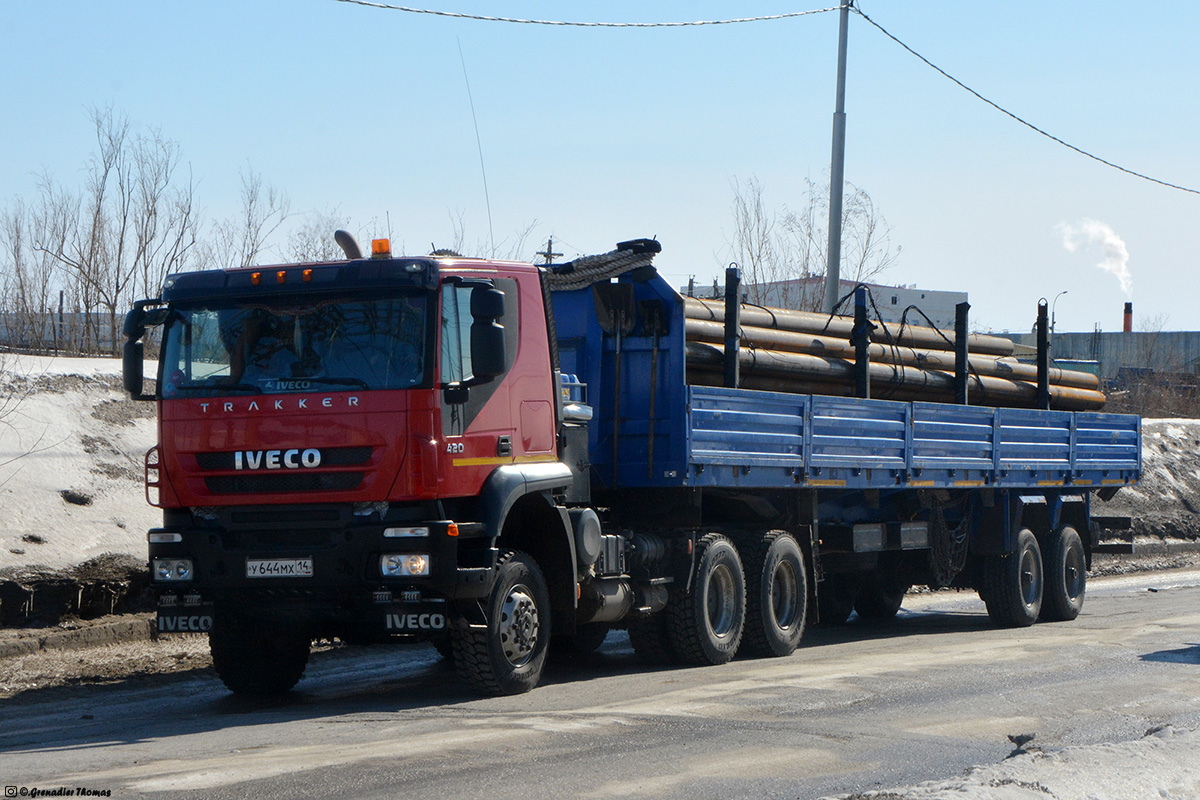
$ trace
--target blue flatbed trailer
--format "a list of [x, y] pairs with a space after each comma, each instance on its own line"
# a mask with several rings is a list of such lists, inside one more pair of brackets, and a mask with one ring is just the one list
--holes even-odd
[[[889, 616], [903, 591], [914, 584], [976, 587], [1000, 624], [1030, 624], [1037, 618], [1072, 618], [1082, 604], [1085, 569], [1098, 536], [1090, 518], [1093, 492], [1106, 496], [1138, 480], [1142, 469], [1140, 418], [1133, 415], [895, 401], [693, 385], [688, 381], [684, 299], [654, 271], [641, 271], [587, 289], [552, 293], [560, 368], [583, 384], [593, 414], [587, 424], [587, 460], [574, 465], [588, 473], [591, 502], [607, 511], [607, 523], [614, 527], [719, 531], [738, 541], [765, 527], [789, 531], [804, 549], [810, 594], [826, 619], [845, 620], [858, 603], [860, 616]], [[1031, 558], [1045, 575], [1030, 585]], [[1030, 555], [1030, 539], [1040, 551]]]

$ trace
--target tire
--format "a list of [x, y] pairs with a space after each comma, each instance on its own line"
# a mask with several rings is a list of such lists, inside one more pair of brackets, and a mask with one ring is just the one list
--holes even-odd
[[1045, 586], [1040, 619], [1050, 621], [1067, 621], [1075, 619], [1082, 609], [1086, 588], [1086, 556], [1082, 541], [1076, 530], [1069, 526], [1065, 526], [1048, 537], [1044, 563]]
[[666, 612], [652, 614], [634, 614], [628, 618], [627, 629], [631, 645], [637, 658], [643, 663], [650, 666], [660, 666], [670, 664], [676, 660], [670, 648], [666, 630]]
[[845, 625], [853, 611], [859, 584], [857, 576], [845, 574], [828, 575], [817, 587], [818, 611], [818, 623], [824, 625]]
[[862, 620], [876, 622], [886, 622], [894, 619], [902, 605], [904, 597], [910, 586], [897, 583], [895, 579], [887, 576], [872, 575], [864, 582], [855, 600], [854, 610]]
[[682, 663], [700, 665], [717, 665], [730, 661], [737, 652], [743, 635], [746, 612], [746, 586], [743, 568], [737, 549], [729, 539], [719, 534], [709, 533], [696, 542], [694, 568], [689, 587], [673, 592], [666, 607], [668, 641], [672, 652]]
[[1016, 551], [1012, 554], [989, 557], [984, 565], [984, 590], [981, 594], [985, 601], [988, 613], [995, 624], [1005, 627], [1026, 627], [1032, 625], [1038, 618], [1041, 611], [1043, 599], [1043, 572], [1041, 551], [1035, 536], [1029, 529], [1022, 529], [1018, 535]]
[[553, 639], [552, 646], [555, 650], [566, 653], [583, 654], [592, 653], [599, 649], [607, 637], [610, 627], [607, 623], [586, 623], [581, 625], [577, 625], [575, 634], [570, 636], [558, 636]]
[[453, 663], [453, 643], [449, 636], [434, 638], [431, 643], [436, 651], [443, 660], [450, 663]]
[[518, 551], [503, 551], [498, 559], [496, 580], [487, 602], [487, 624], [485, 628], [462, 628], [453, 630], [453, 663], [460, 677], [477, 690], [490, 695], [512, 695], [527, 692], [537, 685], [544, 667], [550, 633], [550, 607], [547, 587], [540, 569], [530, 557]]
[[209, 634], [210, 651], [215, 670], [226, 687], [235, 694], [266, 696], [286, 693], [294, 687], [305, 671], [310, 651], [310, 638], [298, 628], [283, 626], [277, 623], [269, 624], [231, 612], [217, 613], [213, 627]]
[[748, 553], [746, 568], [746, 615], [745, 630], [741, 647], [742, 652], [755, 657], [783, 657], [795, 651], [804, 633], [807, 609], [807, 583], [803, 552], [791, 534], [773, 530], [743, 549]]

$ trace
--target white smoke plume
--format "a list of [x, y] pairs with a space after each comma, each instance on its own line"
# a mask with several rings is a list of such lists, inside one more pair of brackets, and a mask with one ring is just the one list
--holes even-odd
[[1124, 242], [1108, 224], [1092, 219], [1084, 219], [1075, 224], [1061, 223], [1057, 226], [1064, 248], [1070, 252], [1076, 252], [1085, 247], [1098, 245], [1102, 250], [1104, 259], [1095, 266], [1116, 276], [1125, 295], [1132, 298], [1132, 278], [1128, 267], [1129, 253]]

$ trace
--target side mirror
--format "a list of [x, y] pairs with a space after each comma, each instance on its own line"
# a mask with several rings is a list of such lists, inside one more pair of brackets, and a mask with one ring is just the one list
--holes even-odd
[[143, 372], [144, 350], [143, 343], [139, 340], [128, 339], [124, 344], [122, 364], [123, 386], [132, 399], [139, 400], [155, 399], [153, 395], [145, 395], [144, 390], [144, 377]]
[[505, 312], [504, 304], [505, 300], [504, 292], [490, 286], [477, 286], [472, 289], [470, 301], [470, 311], [474, 320], [494, 320], [502, 318]]
[[473, 320], [470, 334], [473, 383], [485, 383], [504, 373], [507, 368], [507, 358], [504, 327], [496, 321], [504, 317], [505, 310], [505, 293], [491, 286], [477, 286], [471, 291], [470, 308]]
[[123, 336], [129, 340], [140, 339], [145, 333], [145, 322], [146, 312], [141, 306], [135, 306], [135, 308], [128, 312], [125, 317], [123, 327]]
[[505, 342], [505, 332], [504, 327], [491, 320], [487, 321], [477, 320], [472, 324], [470, 333], [472, 368], [472, 383], [482, 383], [490, 381], [503, 374], [507, 368], [507, 356]]

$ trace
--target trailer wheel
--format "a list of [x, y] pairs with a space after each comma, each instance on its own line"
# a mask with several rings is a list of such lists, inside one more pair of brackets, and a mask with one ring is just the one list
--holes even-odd
[[823, 625], [844, 625], [854, 610], [854, 605], [858, 592], [859, 582], [856, 576], [843, 574], [828, 575], [818, 586], [817, 591], [819, 623]]
[[293, 688], [305, 671], [310, 650], [310, 640], [300, 628], [277, 624], [267, 625], [245, 616], [230, 612], [224, 614], [218, 613], [213, 627], [209, 634], [210, 651], [215, 670], [226, 687], [233, 693], [259, 696], [283, 694]]
[[667, 636], [666, 625], [666, 614], [661, 612], [653, 614], [634, 614], [628, 618], [627, 629], [631, 645], [637, 658], [647, 665], [658, 666], [669, 664], [675, 661]]
[[548, 591], [541, 570], [530, 557], [518, 551], [504, 551], [498, 558], [496, 580], [486, 606], [487, 627], [453, 629], [452, 636], [454, 665], [460, 677], [475, 688], [490, 695], [511, 695], [527, 692], [537, 685], [544, 666], [550, 630], [550, 607]]
[[1043, 568], [1041, 552], [1035, 536], [1029, 529], [1022, 529], [1018, 535], [1017, 548], [1014, 553], [1001, 556], [989, 556], [984, 565], [984, 590], [981, 594], [986, 603], [988, 614], [996, 624], [1007, 627], [1027, 627], [1036, 621], [1041, 611], [1043, 598]]
[[607, 623], [586, 623], [581, 625], [577, 625], [575, 634], [568, 636], [557, 636], [552, 639], [551, 647], [557, 651], [581, 654], [592, 653], [599, 649], [607, 637], [610, 627]]
[[897, 584], [895, 580], [882, 576], [870, 576], [864, 583], [855, 600], [854, 609], [861, 619], [877, 622], [884, 622], [894, 619], [902, 605], [904, 597], [910, 586], [901, 584]]
[[1045, 562], [1045, 590], [1040, 619], [1052, 621], [1067, 621], [1075, 619], [1082, 609], [1086, 587], [1086, 557], [1081, 538], [1074, 528], [1065, 526], [1049, 536]]
[[709, 533], [695, 543], [695, 566], [689, 587], [673, 592], [666, 609], [668, 639], [672, 651], [684, 664], [711, 665], [726, 663], [734, 657], [742, 639], [746, 614], [746, 589], [744, 573], [737, 549], [729, 539], [719, 534]]
[[795, 651], [803, 635], [806, 617], [807, 585], [803, 554], [794, 537], [782, 531], [771, 531], [750, 544], [746, 569], [746, 619], [742, 650], [750, 655], [759, 657], [786, 656]]

